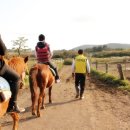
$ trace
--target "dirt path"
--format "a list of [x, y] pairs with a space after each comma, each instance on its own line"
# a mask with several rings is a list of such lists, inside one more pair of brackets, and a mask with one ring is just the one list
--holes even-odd
[[[66, 82], [66, 80], [71, 74], [71, 68], [70, 66], [66, 66], [61, 70], [60, 75], [62, 80], [61, 83], [57, 84], [54, 85], [52, 95], [53, 101], [52, 105], [48, 104], [48, 97], [46, 97], [46, 110], [42, 110], [42, 117], [38, 118], [33, 117], [31, 114], [30, 108], [31, 104], [30, 95], [29, 89], [25, 89], [20, 91], [19, 98], [19, 104], [24, 107], [26, 108], [26, 112], [21, 114], [20, 113], [20, 117], [19, 130], [130, 130], [130, 98], [129, 96], [118, 91], [110, 90], [109, 91], [104, 89], [103, 84], [100, 83], [96, 81], [91, 81], [91, 85], [86, 85], [85, 95], [85, 99], [81, 100], [76, 100], [75, 97], [75, 92], [73, 80]], [[3, 118], [2, 119], [3, 130], [11, 130], [12, 126], [12, 119], [8, 115]]]

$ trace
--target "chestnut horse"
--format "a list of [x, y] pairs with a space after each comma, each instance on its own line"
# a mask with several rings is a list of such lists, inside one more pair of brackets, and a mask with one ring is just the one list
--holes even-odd
[[[0, 119], [6, 112], [7, 111], [8, 105], [9, 104], [9, 99], [5, 101], [2, 101], [0, 100]], [[18, 130], [19, 114], [15, 112], [12, 112], [10, 114], [13, 120], [13, 130]], [[1, 126], [0, 126], [0, 130], [1, 130]], [[1, 125], [1, 124], [0, 124]]]
[[[48, 65], [42, 64], [36, 64], [30, 69], [29, 73], [29, 77], [30, 89], [31, 94], [32, 106], [32, 115], [36, 115], [36, 104], [37, 100], [36, 99], [38, 98], [37, 114], [38, 117], [40, 117], [40, 108], [45, 108], [45, 88], [48, 88], [49, 90], [49, 103], [52, 103], [51, 95], [52, 85], [54, 84], [55, 80], [55, 79]], [[38, 89], [40, 90], [39, 95], [38, 93]]]
[[[21, 76], [22, 76], [22, 73], [26, 71], [27, 67], [26, 61], [27, 62], [28, 61], [28, 57], [22, 58], [24, 57], [14, 57], [9, 60], [6, 60], [5, 58], [5, 63], [7, 64], [12, 68]], [[10, 114], [13, 119], [13, 130], [18, 130], [19, 115], [19, 114], [15, 112], [11, 112]], [[2, 102], [1, 100], [0, 103], [0, 118], [6, 113], [8, 106], [9, 102], [9, 98], [8, 100]], [[1, 130], [1, 127], [0, 129]]]
[[28, 68], [27, 64], [26, 64], [28, 60], [28, 56], [24, 58], [22, 57], [17, 57], [15, 56], [13, 57], [6, 62], [7, 64], [8, 62], [8, 65], [18, 73], [21, 79], [20, 88], [23, 88], [25, 76], [26, 72], [28, 72]]

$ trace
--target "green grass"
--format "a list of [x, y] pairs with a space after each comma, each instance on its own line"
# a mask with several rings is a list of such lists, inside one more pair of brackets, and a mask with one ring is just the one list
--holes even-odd
[[106, 73], [95, 71], [97, 70], [92, 69], [91, 72], [92, 77], [94, 77], [94, 78], [99, 80], [106, 84], [107, 84], [111, 87], [119, 88], [123, 90], [127, 90], [130, 91], [130, 84], [128, 80], [121, 80], [113, 76]]

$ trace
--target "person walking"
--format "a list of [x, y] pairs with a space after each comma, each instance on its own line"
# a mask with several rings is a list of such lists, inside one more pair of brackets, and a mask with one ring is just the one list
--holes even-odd
[[46, 64], [50, 66], [50, 68], [52, 68], [55, 72], [56, 76], [55, 74], [55, 82], [58, 83], [60, 82], [60, 80], [57, 69], [51, 62], [51, 59], [53, 55], [53, 53], [50, 48], [49, 43], [48, 45], [45, 41], [45, 36], [42, 34], [40, 34], [38, 38], [39, 42], [37, 44], [35, 48], [36, 56], [38, 63]]
[[15, 112], [13, 111], [20, 113], [20, 112], [24, 112], [26, 110], [23, 108], [19, 108], [18, 104], [17, 103], [17, 99], [20, 83], [20, 77], [15, 70], [14, 70], [6, 64], [5, 63], [5, 62], [3, 58], [5, 56], [7, 49], [1, 37], [1, 34], [0, 36], [0, 76], [7, 80], [10, 86], [11, 93], [12, 93], [9, 103], [7, 110], [7, 112]]
[[86, 56], [84, 56], [83, 51], [84, 50], [80, 49], [78, 50], [78, 54], [73, 61], [72, 66], [72, 77], [75, 78], [75, 82], [76, 96], [75, 98], [79, 98], [79, 96], [81, 100], [82, 99], [84, 98], [84, 91], [85, 85], [86, 75], [87, 75], [89, 79], [90, 77], [90, 65], [88, 60]]

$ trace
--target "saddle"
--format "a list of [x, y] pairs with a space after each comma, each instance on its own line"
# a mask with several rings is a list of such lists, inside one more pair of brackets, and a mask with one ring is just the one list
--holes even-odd
[[56, 74], [53, 68], [49, 67], [50, 70], [54, 77], [56, 76]]
[[[43, 64], [49, 66], [49, 68], [54, 77], [56, 76], [55, 70], [48, 65], [49, 64], [39, 62], [38, 64]], [[35, 65], [34, 66], [35, 68]]]
[[10, 86], [6, 79], [4, 79], [4, 78], [0, 76], [0, 102], [3, 102], [9, 99], [11, 96]]

